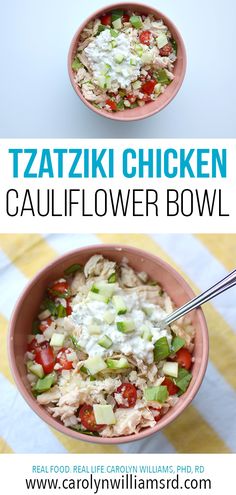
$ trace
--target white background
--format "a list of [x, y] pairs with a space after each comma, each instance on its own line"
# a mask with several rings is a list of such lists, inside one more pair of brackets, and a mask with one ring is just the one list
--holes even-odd
[[188, 58], [187, 76], [181, 91], [173, 102], [159, 114], [145, 121], [134, 123], [124, 123], [112, 122], [95, 114], [83, 105], [72, 89], [67, 74], [67, 54], [70, 42], [74, 33], [83, 20], [97, 8], [112, 3], [108, 0], [0, 0], [0, 57], [1, 63], [0, 92], [0, 137], [100, 137], [107, 138], [128, 137], [132, 138], [165, 137], [235, 137], [236, 110], [235, 99], [235, 81], [236, 77], [235, 62], [235, 0], [200, 0], [196, 1], [182, 0], [149, 0], [151, 4], [166, 13], [178, 26], [186, 43]]
[[[72, 472], [74, 467], [81, 466], [89, 467], [90, 473], [90, 466], [140, 466], [145, 465], [157, 467], [158, 466], [173, 466], [176, 473], [178, 467], [189, 468], [193, 471], [190, 474], [186, 473], [181, 475], [180, 485], [187, 479], [190, 480], [211, 479], [211, 490], [197, 489], [181, 489], [180, 493], [185, 494], [201, 495], [207, 493], [213, 495], [221, 495], [225, 493], [232, 495], [233, 491], [231, 487], [235, 485], [234, 479], [235, 463], [236, 454], [212, 456], [213, 455], [180, 455], [172, 454], [155, 456], [152, 454], [132, 454], [132, 458], [128, 455], [96, 455], [69, 455], [65, 456], [57, 455], [33, 455], [35, 456], [22, 455], [15, 455], [14, 474], [12, 477], [13, 471], [12, 457], [8, 455], [2, 455], [0, 459], [2, 470], [0, 485], [5, 493], [12, 493], [16, 492], [21, 495], [44, 492], [37, 489], [26, 491], [25, 478], [40, 479], [47, 479], [58, 478], [61, 483], [63, 479], [81, 479], [89, 478], [91, 474], [73, 474], [70, 472], [67, 474], [32, 474], [32, 466], [44, 467], [50, 472], [52, 467], [68, 466]], [[61, 488], [60, 490], [45, 490], [44, 493], [56, 494], [59, 492], [61, 495], [71, 493], [76, 493], [93, 495], [95, 491], [88, 489], [70, 490]], [[138, 473], [136, 478], [153, 479], [173, 479], [177, 474], [142, 474]], [[97, 481], [101, 478], [112, 479], [121, 477], [121, 474], [93, 474]], [[135, 489], [131, 491], [124, 490], [123, 493], [127, 493], [141, 495], [145, 495], [145, 490]], [[196, 474], [195, 469], [196, 466], [203, 466], [205, 470], [203, 474]], [[165, 489], [164, 493], [170, 495], [175, 495], [177, 491], [169, 486], [169, 490]], [[122, 491], [115, 489], [111, 491], [115, 495], [119, 495]], [[100, 488], [97, 493], [101, 495], [103, 492]], [[156, 493], [154, 489], [149, 493]]]
[[[67, 175], [74, 159], [71, 155], [64, 159], [65, 165], [63, 179], [57, 177], [57, 161], [52, 158], [54, 166], [54, 178], [48, 178], [47, 174], [42, 178], [22, 178], [30, 155], [23, 155], [19, 160], [19, 179], [12, 178], [12, 155], [8, 153], [8, 148], [38, 149], [38, 154], [30, 172], [38, 173], [41, 154], [43, 148], [49, 148], [51, 152], [55, 148], [79, 148], [84, 149], [91, 147], [91, 140], [16, 140], [1, 140], [0, 147], [0, 163], [4, 164], [0, 178], [1, 182], [0, 209], [1, 231], [5, 233], [31, 233], [35, 232], [54, 233], [101, 232], [118, 233], [134, 233], [138, 232], [149, 233], [157, 232], [162, 233], [188, 233], [191, 228], [191, 233], [230, 233], [236, 222], [235, 191], [235, 165], [236, 159], [235, 140], [170, 140], [158, 140], [158, 147], [164, 150], [170, 145], [177, 150], [181, 147], [187, 150], [193, 148], [198, 149], [227, 148], [227, 178], [221, 178], [218, 173], [216, 179], [208, 178], [181, 179], [177, 175], [174, 179], [141, 178], [125, 179], [122, 173], [122, 156], [124, 149], [128, 148], [131, 144], [129, 140], [92, 140], [93, 147], [99, 149], [114, 148], [114, 167], [115, 171], [114, 178], [101, 179], [99, 175], [95, 178], [91, 178], [91, 171], [89, 178], [69, 179]], [[98, 189], [113, 190], [115, 202], [119, 188], [125, 197], [129, 189], [153, 189], [158, 191], [158, 217], [153, 206], [148, 211], [147, 217], [145, 208], [139, 205], [136, 211], [144, 216], [133, 216], [132, 200], [130, 202], [126, 217], [119, 208], [117, 216], [113, 216], [108, 192], [108, 202], [107, 214], [103, 216], [94, 215], [95, 194]], [[195, 191], [193, 203], [193, 214], [189, 216], [190, 207], [189, 194], [184, 194], [183, 214], [179, 213], [178, 216], [167, 216], [167, 188], [176, 189], [180, 192], [184, 189], [198, 190], [201, 199], [204, 189], [208, 190], [211, 198], [215, 189], [222, 189], [222, 212], [231, 216], [219, 216], [219, 208], [217, 203], [212, 217], [204, 211], [203, 217], [199, 213]], [[65, 217], [48, 215], [44, 217], [37, 215], [37, 191], [39, 187], [41, 192], [41, 200], [46, 207], [46, 199], [42, 194], [46, 189], [55, 190], [55, 197], [56, 211], [62, 213], [61, 207], [65, 202], [65, 189], [85, 189], [85, 210], [94, 216], [83, 216], [81, 207], [82, 199], [81, 195], [73, 196], [73, 200], [78, 200], [80, 204], [73, 209], [73, 215]], [[22, 216], [8, 216], [6, 212], [6, 194], [9, 189], [16, 189], [19, 194], [19, 199], [15, 200], [15, 194], [10, 196], [11, 214], [15, 211], [16, 205], [21, 209], [24, 199], [25, 190], [29, 188], [35, 212], [35, 217], [28, 211]], [[156, 148], [153, 140], [132, 140], [132, 147], [137, 153], [138, 148], [149, 149]], [[99, 195], [98, 202], [100, 215], [104, 210], [104, 195]], [[83, 174], [83, 154], [76, 171]], [[141, 202], [146, 195], [141, 193], [135, 199]], [[193, 170], [196, 162], [196, 154], [192, 162]], [[203, 171], [211, 172], [211, 166]], [[29, 207], [29, 201], [25, 206]], [[210, 154], [208, 160], [210, 165]]]

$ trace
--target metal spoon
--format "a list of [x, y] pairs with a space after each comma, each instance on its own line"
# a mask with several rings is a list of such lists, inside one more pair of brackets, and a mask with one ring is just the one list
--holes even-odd
[[160, 323], [162, 328], [170, 324], [188, 313], [194, 309], [199, 308], [203, 304], [207, 302], [218, 295], [236, 285], [236, 269], [235, 269], [221, 280], [207, 290], [205, 291], [188, 302], [183, 306], [179, 308], [164, 319]]

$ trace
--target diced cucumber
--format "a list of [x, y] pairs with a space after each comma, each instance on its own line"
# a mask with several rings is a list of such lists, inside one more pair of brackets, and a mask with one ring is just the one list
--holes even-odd
[[121, 357], [120, 359], [116, 360], [111, 358], [107, 358], [106, 363], [108, 368], [113, 369], [125, 369], [130, 367], [130, 365], [126, 357]]
[[109, 310], [104, 313], [103, 318], [104, 322], [110, 325], [110, 324], [114, 322], [115, 316], [115, 315], [111, 310], [110, 312]]
[[34, 391], [38, 393], [42, 393], [48, 391], [56, 382], [56, 374], [57, 373], [53, 372], [44, 377], [44, 378], [38, 380], [34, 388]]
[[123, 298], [121, 296], [117, 295], [115, 295], [114, 297], [113, 295], [112, 301], [115, 307], [116, 311], [118, 315], [126, 314], [127, 312], [127, 308]]
[[50, 341], [50, 345], [53, 347], [59, 347], [63, 346], [65, 338], [65, 334], [55, 333], [53, 333], [53, 334]]
[[181, 348], [185, 346], [186, 342], [185, 340], [177, 336], [173, 338], [171, 348], [172, 352], [174, 353], [178, 352]]
[[113, 342], [107, 335], [103, 335], [105, 336], [102, 336], [98, 342], [98, 344], [102, 347], [106, 349], [108, 349], [112, 346]]
[[115, 289], [115, 284], [108, 283], [103, 281], [97, 281], [99, 282], [94, 283], [91, 289], [91, 291], [97, 294], [101, 294], [102, 295], [110, 298], [113, 294]]
[[132, 85], [134, 90], [137, 90], [141, 88], [142, 86], [142, 85], [141, 81], [138, 81], [138, 80], [134, 82], [133, 83]]
[[88, 295], [89, 299], [93, 301], [104, 302], [102, 303], [108, 304], [110, 300], [110, 297], [105, 296], [101, 294], [93, 293], [95, 292], [90, 291]]
[[121, 30], [122, 28], [122, 22], [121, 18], [119, 18], [115, 20], [112, 22], [112, 24], [115, 30]]
[[97, 425], [104, 425], [102, 424], [108, 425], [112, 425], [116, 424], [116, 420], [115, 415], [113, 411], [113, 409], [111, 405], [107, 405], [95, 404], [93, 408], [95, 419]]
[[133, 58], [131, 58], [130, 61], [130, 65], [132, 66], [136, 66], [137, 64], [137, 60]]
[[151, 64], [153, 61], [153, 53], [150, 51], [146, 51], [142, 54], [141, 59], [142, 63], [145, 64]]
[[64, 269], [64, 274], [67, 276], [73, 274], [78, 271], [81, 272], [83, 271], [83, 269], [82, 265], [78, 264], [74, 264], [72, 265], [65, 270]]
[[88, 326], [88, 330], [91, 335], [100, 335], [101, 331], [101, 327], [99, 325], [95, 324], [91, 324]]
[[111, 284], [116, 282], [117, 280], [116, 272], [115, 272], [111, 274], [108, 279], [108, 283]]
[[134, 28], [139, 29], [143, 26], [143, 24], [141, 16], [135, 16], [135, 15], [130, 17], [130, 22]]
[[167, 36], [163, 33], [159, 35], [157, 39], [157, 45], [159, 49], [163, 48], [164, 46], [168, 44], [168, 40]]
[[124, 110], [124, 101], [122, 98], [117, 104], [118, 111], [119, 110]]
[[162, 85], [159, 83], [157, 83], [154, 89], [154, 93], [158, 95], [159, 94], [161, 93], [161, 89]]
[[33, 361], [29, 361], [28, 363], [27, 361], [27, 370], [32, 373], [36, 376], [41, 379], [44, 377], [44, 371], [42, 365], [34, 362]]
[[168, 396], [169, 396], [168, 391], [166, 386], [155, 386], [153, 387], [149, 387], [144, 390], [144, 397], [147, 402], [152, 401], [156, 402], [163, 403], [167, 400]]
[[153, 336], [151, 331], [146, 325], [142, 325], [140, 328], [140, 330], [142, 333], [142, 338], [147, 341], [152, 341]]
[[125, 58], [123, 54], [116, 54], [114, 58], [116, 63], [120, 64], [124, 61], [124, 57]]
[[83, 65], [77, 57], [75, 57], [72, 63], [72, 69], [76, 71], [80, 70], [78, 69], [84, 66]]
[[142, 309], [147, 316], [151, 316], [155, 309], [155, 306], [153, 304], [149, 303], [145, 303], [142, 305]]
[[165, 362], [163, 368], [163, 373], [166, 375], [176, 378], [178, 377], [178, 363], [174, 362]]
[[98, 86], [102, 89], [105, 89], [106, 85], [106, 80], [105, 76], [102, 76], [98, 78], [97, 81]]
[[123, 320], [125, 321], [121, 321], [117, 322], [117, 327], [118, 331], [119, 331], [126, 334], [131, 333], [135, 330], [135, 324], [133, 320]]
[[187, 389], [192, 378], [192, 374], [185, 369], [183, 368], [179, 368], [178, 375], [178, 377], [174, 380], [175, 384], [179, 387], [182, 392], [185, 392]]
[[104, 360], [99, 356], [93, 356], [95, 357], [88, 358], [84, 363], [85, 368], [88, 370], [91, 375], [94, 375], [106, 368], [107, 368], [107, 366]]
[[118, 37], [119, 33], [116, 29], [111, 29], [110, 32], [112, 37], [114, 38]]
[[171, 82], [166, 73], [165, 69], [161, 69], [155, 73], [154, 76], [158, 78], [157, 79], [158, 83], [163, 84], [170, 84], [170, 82]]
[[57, 309], [57, 318], [63, 318], [67, 316], [66, 308], [61, 304], [60, 304], [56, 307]]
[[136, 44], [135, 46], [135, 50], [138, 56], [141, 58], [143, 54], [143, 50], [144, 51], [142, 46], [140, 44]]
[[165, 337], [163, 337], [156, 341], [154, 348], [154, 361], [157, 362], [158, 362], [167, 358], [170, 354], [170, 350], [167, 338]]
[[115, 39], [111, 41], [111, 47], [112, 49], [117, 47], [117, 42]]

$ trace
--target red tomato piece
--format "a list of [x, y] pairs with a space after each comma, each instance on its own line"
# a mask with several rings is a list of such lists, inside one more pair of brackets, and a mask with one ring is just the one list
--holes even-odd
[[67, 281], [56, 281], [48, 290], [51, 296], [52, 295], [54, 297], [59, 297], [61, 293], [62, 295], [64, 294], [68, 291], [69, 287]]
[[151, 95], [154, 91], [154, 89], [157, 83], [156, 80], [152, 80], [145, 82], [142, 86], [141, 91], [146, 94]]
[[149, 31], [144, 31], [140, 33], [139, 37], [140, 43], [148, 46], [150, 45], [151, 37], [151, 32]]
[[35, 351], [39, 345], [36, 339], [34, 339], [29, 343], [28, 344], [27, 348], [28, 352], [35, 352]]
[[179, 365], [188, 370], [191, 368], [192, 362], [192, 356], [190, 352], [185, 348], [181, 348], [176, 354], [176, 358], [175, 359], [178, 363]]
[[129, 22], [130, 18], [131, 17], [127, 14], [124, 14], [122, 19], [124, 23], [127, 22]]
[[64, 370], [71, 370], [73, 367], [73, 363], [72, 361], [68, 361], [67, 356], [67, 355], [71, 353], [71, 350], [68, 348], [62, 348], [58, 353], [57, 355], [56, 362], [60, 364], [61, 368], [59, 371]]
[[116, 393], [121, 394], [123, 398], [127, 404], [118, 404], [118, 407], [125, 408], [130, 408], [135, 406], [137, 399], [137, 390], [135, 386], [130, 383], [124, 383], [118, 387], [116, 391]]
[[41, 322], [39, 326], [39, 330], [42, 332], [43, 332], [50, 326], [52, 322], [52, 318], [50, 317], [46, 320]]
[[136, 96], [132, 94], [128, 94], [126, 97], [131, 103], [135, 103], [137, 98]]
[[151, 100], [152, 102], [151, 97], [152, 96], [145, 94], [144, 95], [141, 101], [144, 101], [146, 103], [150, 102]]
[[154, 419], [157, 423], [161, 418], [161, 414], [160, 413], [161, 409], [159, 408], [155, 408], [149, 407], [149, 408], [154, 414]]
[[161, 48], [159, 54], [160, 52], [160, 55], [164, 57], [164, 56], [168, 56], [173, 52], [173, 48], [171, 44], [169, 43], [165, 45], [165, 46]]
[[79, 413], [79, 417], [81, 421], [81, 423], [85, 429], [94, 432], [99, 431], [100, 429], [104, 427], [104, 425], [97, 425], [96, 423], [95, 416], [93, 411], [93, 407], [91, 405], [87, 405], [85, 404], [80, 408]]
[[178, 393], [179, 389], [175, 384], [171, 378], [165, 377], [165, 379], [162, 383], [161, 385], [164, 386], [166, 386], [168, 391], [169, 395], [174, 395]]
[[41, 364], [44, 370], [45, 374], [48, 374], [52, 372], [54, 368], [55, 363], [55, 359], [52, 347], [51, 347], [47, 341], [46, 341], [42, 343], [35, 349], [35, 361], [39, 364]]
[[67, 299], [66, 302], [67, 306], [66, 304], [66, 312], [67, 316], [71, 315], [72, 313], [71, 298], [69, 299]]
[[117, 111], [117, 106], [116, 102], [115, 102], [112, 100], [108, 99], [107, 101], [106, 99], [106, 105], [108, 105], [112, 111]]
[[112, 21], [112, 17], [111, 14], [106, 14], [102, 16], [101, 21], [102, 25], [109, 26], [111, 26]]

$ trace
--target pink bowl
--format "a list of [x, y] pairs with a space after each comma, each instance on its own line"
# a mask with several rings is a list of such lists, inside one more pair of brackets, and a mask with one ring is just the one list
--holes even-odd
[[156, 433], [169, 424], [184, 411], [191, 402], [199, 389], [205, 373], [208, 360], [208, 334], [207, 327], [203, 312], [199, 309], [193, 312], [193, 320], [196, 330], [196, 336], [194, 352], [193, 378], [186, 393], [180, 397], [178, 403], [159, 421], [155, 427], [146, 429], [135, 435], [112, 438], [89, 437], [65, 427], [59, 420], [55, 419], [42, 407], [35, 400], [31, 393], [29, 384], [27, 380], [24, 362], [24, 356], [27, 346], [27, 337], [31, 328], [44, 294], [45, 290], [49, 283], [60, 277], [66, 268], [75, 263], [85, 264], [92, 255], [101, 253], [105, 257], [118, 262], [125, 256], [133, 268], [138, 271], [146, 271], [153, 280], [157, 280], [168, 293], [178, 307], [194, 296], [192, 289], [172, 267], [157, 257], [144, 251], [131, 247], [119, 245], [100, 245], [81, 248], [60, 257], [48, 265], [33, 278], [20, 297], [14, 309], [10, 323], [8, 341], [8, 349], [11, 368], [17, 387], [28, 404], [44, 421], [61, 432], [76, 439], [101, 444], [116, 444], [140, 440], [152, 434]]
[[[183, 82], [185, 76], [187, 60], [185, 46], [181, 35], [172, 21], [158, 10], [141, 3], [123, 3], [115, 3], [99, 9], [86, 19], [76, 32], [70, 46], [68, 58], [68, 70], [72, 86], [77, 94], [86, 106], [98, 114], [113, 120], [122, 121], [133, 121], [142, 119], [151, 116], [160, 111], [169, 104], [178, 92]], [[174, 70], [175, 78], [162, 95], [160, 95], [156, 101], [148, 103], [144, 106], [117, 112], [110, 113], [105, 110], [100, 110], [96, 108], [84, 98], [80, 89], [74, 81], [74, 74], [71, 67], [75, 56], [80, 35], [86, 25], [95, 18], [100, 16], [105, 13], [120, 8], [122, 8], [126, 10], [131, 9], [148, 14], [154, 14], [157, 18], [162, 19], [169, 28], [178, 45], [178, 56]]]

